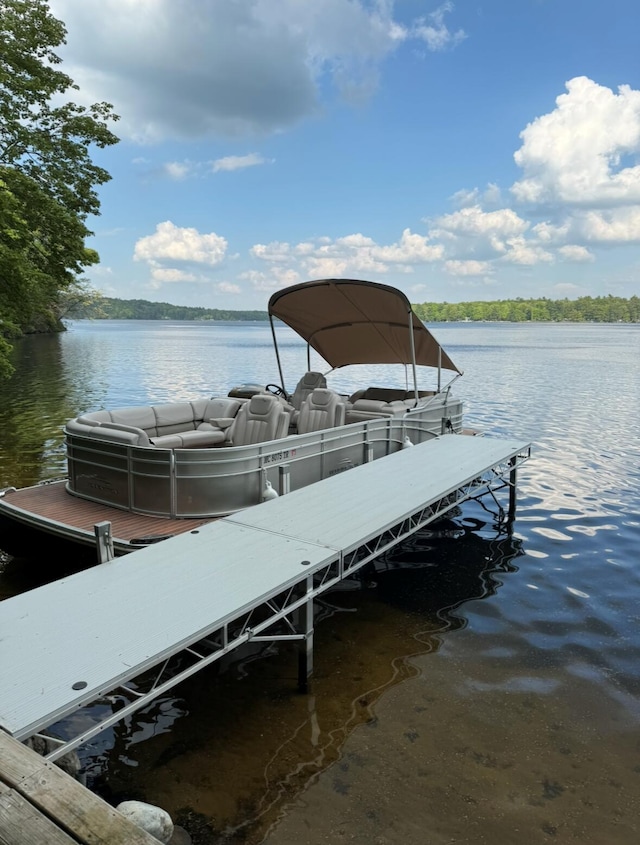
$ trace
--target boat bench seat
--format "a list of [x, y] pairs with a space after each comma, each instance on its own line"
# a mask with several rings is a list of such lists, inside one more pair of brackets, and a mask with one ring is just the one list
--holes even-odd
[[182, 448], [215, 446], [224, 442], [226, 438], [226, 430], [232, 423], [243, 401], [235, 398], [213, 398], [186, 402], [124, 408], [111, 411], [104, 410], [82, 415], [68, 422], [66, 428], [67, 433], [82, 435], [99, 440], [137, 446], [153, 446], [163, 448]]
[[[402, 416], [408, 410], [415, 406], [415, 392], [400, 389], [371, 387], [358, 391], [350, 396], [346, 414], [346, 424], [382, 417], [395, 417]], [[433, 395], [433, 391], [421, 391], [418, 396], [423, 397]]]

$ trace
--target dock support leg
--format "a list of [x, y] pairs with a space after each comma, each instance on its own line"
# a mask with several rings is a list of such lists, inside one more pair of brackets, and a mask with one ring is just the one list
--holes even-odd
[[313, 600], [312, 596], [313, 582], [313, 575], [306, 578], [306, 592], [309, 597], [305, 603], [299, 610], [299, 626], [304, 637], [300, 642], [298, 648], [298, 687], [300, 692], [307, 693], [309, 686], [309, 680], [313, 671], [313, 637], [314, 633], [313, 622]]
[[509, 531], [511, 532], [516, 513], [516, 501], [517, 497], [516, 493], [517, 479], [516, 458], [514, 457], [510, 459], [509, 464], [511, 468], [509, 476], [509, 508], [507, 522]]

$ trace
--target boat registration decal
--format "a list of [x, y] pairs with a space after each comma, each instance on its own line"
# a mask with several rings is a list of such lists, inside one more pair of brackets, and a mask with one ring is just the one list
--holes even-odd
[[272, 453], [264, 456], [263, 461], [264, 464], [272, 464], [295, 457], [297, 450], [295, 449], [288, 449]]

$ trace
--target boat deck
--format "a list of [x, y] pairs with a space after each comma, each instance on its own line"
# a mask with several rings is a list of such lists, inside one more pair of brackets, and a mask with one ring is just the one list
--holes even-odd
[[111, 522], [114, 541], [117, 550], [122, 551], [130, 544], [136, 545], [136, 540], [143, 542], [178, 535], [194, 529], [211, 521], [211, 517], [200, 519], [174, 519], [142, 515], [88, 501], [69, 494], [66, 490], [66, 481], [62, 480], [6, 492], [0, 501], [0, 517], [3, 511], [26, 527], [41, 528], [44, 520], [49, 536], [83, 539], [88, 546], [95, 546], [94, 524], [106, 521]]
[[[530, 456], [528, 442], [445, 435], [272, 500], [9, 599], [0, 604], [0, 662], [5, 680], [0, 689], [0, 725], [21, 740], [86, 706], [174, 656], [188, 655], [192, 663], [164, 681], [159, 674], [147, 695], [136, 694], [134, 702], [78, 736], [69, 747], [75, 747], [229, 651], [252, 640], [301, 639], [309, 657], [313, 631], [312, 600], [403, 539], [471, 497], [515, 481], [515, 468]], [[284, 636], [273, 634], [275, 624], [289, 625]]]

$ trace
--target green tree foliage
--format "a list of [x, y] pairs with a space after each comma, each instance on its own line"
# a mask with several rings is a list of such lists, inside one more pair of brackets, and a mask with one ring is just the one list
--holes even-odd
[[76, 304], [67, 313], [68, 317], [78, 319], [124, 319], [147, 320], [182, 320], [191, 321], [208, 320], [231, 321], [268, 321], [267, 311], [210, 309], [202, 307], [178, 306], [163, 302], [152, 302], [144, 300], [127, 300], [98, 296]]
[[[640, 297], [634, 296], [629, 299], [608, 296], [595, 298], [585, 297], [575, 300], [522, 299], [490, 302], [438, 303], [425, 303], [413, 305], [416, 314], [425, 322], [460, 321], [558, 322], [562, 321], [583, 322], [640, 322]], [[164, 302], [152, 302], [144, 300], [126, 300], [104, 297], [84, 288], [80, 288], [80, 297], [75, 290], [69, 298], [70, 306], [65, 316], [77, 319], [198, 320], [243, 320], [256, 321], [269, 319], [266, 311], [236, 311], [172, 305]]]
[[[59, 325], [59, 296], [75, 282], [80, 271], [99, 260], [96, 252], [85, 247], [85, 238], [92, 233], [85, 224], [88, 216], [100, 213], [97, 187], [110, 179], [108, 172], [92, 162], [91, 147], [103, 148], [117, 142], [106, 122], [117, 119], [108, 103], [79, 106], [68, 100], [68, 92], [78, 89], [73, 80], [59, 69], [60, 59], [53, 50], [66, 42], [65, 24], [53, 17], [45, 0], [0, 0], [0, 218], [0, 335], [6, 338], [31, 330], [50, 330]], [[6, 363], [6, 344], [0, 347], [0, 359]]]
[[481, 301], [457, 303], [424, 303], [413, 306], [416, 313], [424, 322], [463, 321], [558, 322], [562, 321], [581, 322], [640, 322], [640, 298], [636, 296], [626, 299], [609, 295], [605, 297], [581, 297], [575, 300], [522, 299], [487, 302]]

